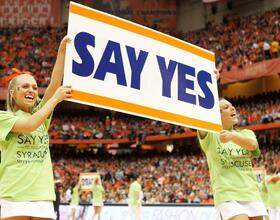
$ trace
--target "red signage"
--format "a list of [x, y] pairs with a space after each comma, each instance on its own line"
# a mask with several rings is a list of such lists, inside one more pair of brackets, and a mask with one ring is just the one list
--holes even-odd
[[16, 27], [46, 27], [44, 26], [58, 27], [60, 24], [60, 0], [0, 0], [0, 27], [7, 27], [11, 28]]
[[280, 73], [280, 58], [276, 58], [278, 59], [274, 59], [266, 61], [256, 63], [243, 68], [242, 69], [238, 68], [235, 69], [230, 71], [223, 71], [221, 74], [221, 83], [224, 84], [232, 83], [247, 80], [253, 79], [266, 76], [274, 75]]
[[122, 1], [114, 0], [85, 0], [84, 4], [92, 8], [127, 19], [139, 24], [153, 28], [162, 31], [166, 29], [171, 30], [176, 29], [176, 25], [177, 11], [176, 1], [172, 0], [120, 0]]

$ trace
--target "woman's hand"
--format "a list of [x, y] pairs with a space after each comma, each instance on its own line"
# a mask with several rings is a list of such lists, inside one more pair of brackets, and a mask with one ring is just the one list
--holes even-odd
[[221, 143], [226, 143], [232, 140], [232, 134], [226, 130], [222, 130], [220, 133], [219, 138]]
[[72, 87], [70, 86], [60, 86], [56, 91], [53, 96], [54, 100], [55, 98], [56, 103], [59, 103], [64, 100], [68, 98], [71, 98], [72, 96], [71, 91], [72, 93]]

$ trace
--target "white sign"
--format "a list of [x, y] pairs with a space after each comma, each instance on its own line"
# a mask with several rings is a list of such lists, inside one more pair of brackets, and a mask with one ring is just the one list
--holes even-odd
[[81, 189], [84, 190], [91, 190], [93, 182], [96, 178], [100, 177], [101, 176], [97, 173], [80, 173], [80, 179], [79, 181], [81, 185]]
[[222, 128], [219, 107], [216, 78], [214, 73], [215, 65], [215, 58], [213, 53], [186, 42], [145, 27], [105, 13], [71, 2], [69, 12], [68, 34], [72, 42], [67, 48], [63, 85], [72, 85], [74, 91], [72, 101], [146, 117], [180, 125], [210, 131], [219, 132]]
[[[148, 206], [143, 206], [141, 211], [143, 220], [217, 220], [216, 212], [213, 206], [182, 206], [170, 205], [166, 206], [164, 204], [160, 205]], [[129, 207], [124, 205], [110, 206], [112, 205], [107, 205], [102, 208], [101, 217], [102, 220], [132, 220], [132, 219], [129, 213]], [[93, 206], [78, 206], [76, 212], [76, 219], [93, 220]], [[70, 206], [62, 205], [60, 207], [60, 220], [66, 220], [72, 217], [72, 211]]]

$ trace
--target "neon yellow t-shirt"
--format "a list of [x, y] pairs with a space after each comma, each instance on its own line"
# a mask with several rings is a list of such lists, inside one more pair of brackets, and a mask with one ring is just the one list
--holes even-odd
[[269, 183], [269, 182], [273, 176], [274, 177], [276, 175], [267, 175], [265, 178], [265, 183], [268, 194], [268, 198], [267, 203], [268, 207], [273, 208], [279, 208], [280, 206], [280, 184], [279, 180], [277, 183]]
[[[35, 131], [31, 133], [17, 133], [11, 132], [11, 130], [17, 120], [24, 117], [29, 117], [31, 114], [20, 110], [15, 113], [4, 111], [0, 111], [0, 144], [1, 154], [0, 177], [0, 198], [12, 201], [40, 201], [44, 200], [49, 201], [55, 200], [54, 184], [52, 167], [49, 149], [49, 141], [48, 130], [51, 120], [51, 116]], [[34, 112], [38, 111], [42, 106], [42, 102], [35, 108]]]
[[260, 184], [259, 182], [259, 186], [261, 195], [262, 202], [264, 203], [265, 207], [268, 207], [268, 202], [267, 204], [268, 200], [268, 193], [265, 186], [265, 180], [263, 180]]
[[104, 192], [104, 189], [102, 185], [100, 184], [93, 184], [92, 187], [91, 191], [92, 189], [93, 199], [93, 203], [102, 203], [103, 201], [103, 196], [102, 196]]
[[[261, 201], [260, 191], [257, 184], [256, 177], [252, 170], [251, 156], [260, 156], [260, 150], [258, 149], [254, 151], [249, 151], [232, 142], [222, 143], [220, 142], [218, 134], [211, 133], [207, 133], [206, 137], [202, 139], [198, 136], [201, 147], [206, 155], [209, 168], [212, 187], [214, 198], [214, 202], [216, 206], [224, 202], [233, 200], [238, 201]], [[233, 130], [228, 132], [235, 132], [244, 136], [256, 139], [254, 132], [250, 130], [245, 129], [243, 130]]]
[[79, 203], [79, 196], [80, 192], [79, 187], [77, 184], [73, 189], [73, 192], [72, 193], [70, 205], [78, 205]]
[[141, 195], [141, 185], [136, 181], [135, 181], [130, 185], [129, 192], [129, 205], [131, 206], [135, 206], [139, 205], [137, 204], [138, 198], [137, 200], [136, 193], [138, 193], [138, 191]]

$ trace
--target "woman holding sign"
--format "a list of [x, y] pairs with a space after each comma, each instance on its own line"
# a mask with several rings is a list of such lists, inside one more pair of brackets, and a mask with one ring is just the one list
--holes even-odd
[[52, 74], [51, 81], [42, 100], [39, 100], [37, 83], [31, 75], [25, 74], [16, 77], [10, 81], [7, 91], [7, 111], [0, 111], [0, 147], [1, 151], [0, 182], [1, 219], [14, 220], [22, 220], [55, 219], [53, 203], [55, 199], [54, 184], [52, 167], [49, 149], [49, 142], [48, 129], [50, 124], [52, 113], [56, 105], [67, 98], [71, 98], [71, 87], [67, 86], [60, 86], [64, 70], [64, 64], [66, 45], [70, 40], [66, 36], [61, 42], [58, 51], [57, 59]]
[[[241, 130], [237, 129], [238, 119], [236, 111], [230, 102], [223, 98], [219, 100], [220, 105], [221, 117], [223, 129], [219, 134], [202, 131], [198, 131], [198, 136], [201, 147], [206, 155], [209, 168], [214, 196], [214, 201], [217, 212], [218, 218], [222, 220], [263, 220], [267, 213], [264, 205], [262, 202], [260, 193], [256, 179], [256, 177], [253, 172], [251, 160], [253, 156], [259, 156], [260, 152], [257, 140], [253, 131], [245, 129]], [[219, 77], [219, 72], [216, 72], [217, 80]]]
[[104, 189], [101, 183], [101, 179], [100, 176], [99, 176], [94, 179], [93, 184], [91, 189], [93, 197], [92, 203], [94, 208], [94, 213], [93, 220], [95, 220], [97, 217], [97, 220], [100, 220], [101, 216], [101, 212], [103, 204], [104, 193]]
[[72, 187], [71, 192], [71, 199], [70, 203], [71, 211], [72, 220], [75, 220], [76, 218], [76, 211], [78, 208], [78, 207], [80, 200], [81, 186], [79, 181], [75, 186]]

